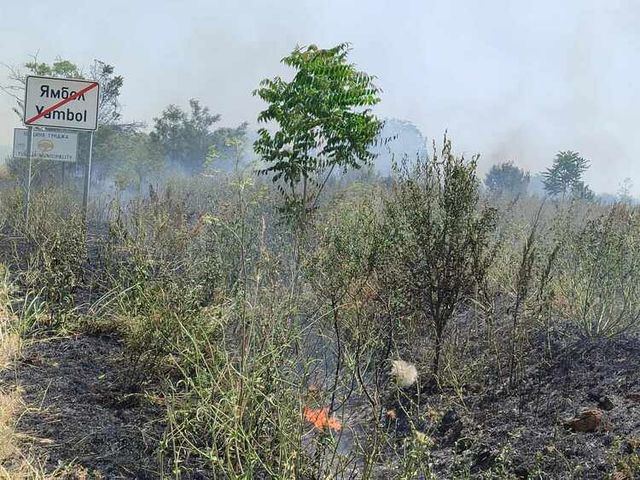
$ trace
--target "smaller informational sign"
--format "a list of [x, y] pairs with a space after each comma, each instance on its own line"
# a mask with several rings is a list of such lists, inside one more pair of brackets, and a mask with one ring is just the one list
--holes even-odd
[[[32, 158], [68, 162], [76, 162], [77, 150], [77, 133], [55, 131], [39, 130], [34, 129], [32, 135]], [[28, 129], [15, 128], [14, 133], [13, 156], [17, 158], [27, 158]]]

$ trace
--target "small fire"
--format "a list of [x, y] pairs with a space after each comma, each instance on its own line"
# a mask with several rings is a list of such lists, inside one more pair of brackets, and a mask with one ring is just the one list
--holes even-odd
[[326, 428], [336, 431], [340, 431], [342, 427], [341, 423], [334, 417], [329, 415], [329, 407], [323, 407], [319, 409], [313, 409], [305, 406], [303, 410], [304, 418], [314, 426], [317, 430], [323, 430]]

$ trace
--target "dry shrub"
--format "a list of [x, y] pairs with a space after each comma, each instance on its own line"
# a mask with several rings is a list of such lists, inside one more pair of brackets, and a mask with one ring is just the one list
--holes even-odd
[[396, 176], [391, 194], [385, 203], [385, 233], [388, 258], [380, 274], [391, 278], [390, 287], [400, 292], [407, 315], [430, 323], [434, 335], [433, 374], [439, 373], [440, 359], [450, 321], [460, 309], [464, 299], [475, 285], [485, 276], [490, 259], [490, 243], [495, 226], [496, 210], [481, 201], [476, 168], [477, 156], [469, 160], [453, 154], [451, 142], [445, 137], [441, 151], [434, 150], [430, 158], [418, 159], [413, 163], [405, 162], [396, 168]]
[[640, 322], [640, 307], [637, 302], [640, 291], [640, 218], [637, 209], [621, 204], [616, 205], [598, 217], [587, 222], [584, 226], [569, 233], [566, 245], [566, 253], [561, 259], [560, 272], [557, 279], [558, 298], [555, 305], [563, 317], [576, 322], [585, 336], [613, 336], [629, 330], [636, 330]]

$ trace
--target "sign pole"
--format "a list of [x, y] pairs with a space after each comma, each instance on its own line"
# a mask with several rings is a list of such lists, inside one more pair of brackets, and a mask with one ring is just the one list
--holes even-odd
[[87, 221], [88, 211], [88, 202], [90, 186], [91, 178], [91, 164], [92, 160], [93, 138], [94, 133], [92, 130], [90, 133], [89, 150], [88, 159], [87, 163], [85, 167], [85, 181], [83, 199], [83, 206], [85, 225]]
[[29, 225], [30, 201], [31, 191], [32, 167], [32, 147], [33, 127], [29, 126], [28, 128], [27, 143], [28, 169], [28, 173], [26, 193], [25, 220], [27, 229]]

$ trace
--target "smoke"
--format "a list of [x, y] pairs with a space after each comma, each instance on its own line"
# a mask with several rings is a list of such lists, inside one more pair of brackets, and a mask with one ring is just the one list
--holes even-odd
[[[623, 178], [631, 177], [635, 185], [633, 194], [640, 194], [640, 168], [635, 160], [640, 154], [640, 141], [634, 131], [640, 116], [640, 100], [635, 81], [640, 51], [640, 6], [630, 0], [604, 2], [596, 0], [517, 2], [498, 0], [487, 2], [436, 0], [385, 1], [285, 0], [278, 2], [140, 1], [114, 0], [107, 11], [101, 4], [89, 4], [80, 9], [65, 9], [45, 1], [3, 4], [0, 19], [0, 61], [16, 65], [37, 51], [44, 62], [60, 56], [88, 66], [95, 57], [111, 63], [126, 78], [122, 99], [126, 120], [151, 121], [169, 102], [184, 106], [193, 96], [222, 116], [221, 126], [234, 126], [246, 120], [253, 124], [262, 104], [251, 93], [262, 78], [289, 74], [278, 61], [297, 44], [333, 45], [347, 40], [353, 44], [352, 60], [361, 68], [377, 76], [377, 82], [383, 89], [383, 102], [376, 108], [381, 117], [407, 120], [415, 124], [427, 138], [439, 140], [447, 129], [457, 151], [469, 154], [480, 153], [482, 171], [497, 161], [513, 161], [534, 173], [549, 167], [557, 150], [575, 149], [593, 163], [586, 179], [596, 191], [615, 192]], [[0, 99], [0, 146], [11, 143], [11, 131], [19, 122], [10, 111], [11, 103], [4, 95]]]

